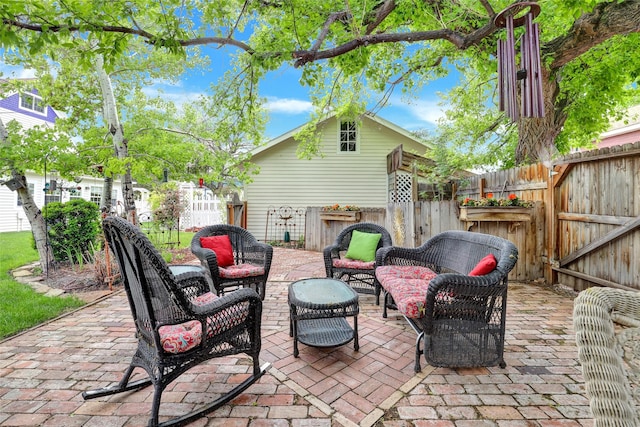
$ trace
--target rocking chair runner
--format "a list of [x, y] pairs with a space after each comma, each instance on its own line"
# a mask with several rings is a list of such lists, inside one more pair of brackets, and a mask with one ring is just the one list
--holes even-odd
[[[210, 292], [208, 283], [203, 274], [192, 272], [174, 276], [158, 252], [144, 234], [136, 227], [120, 218], [108, 217], [103, 222], [105, 238], [116, 258], [119, 266], [135, 323], [138, 346], [130, 364], [119, 384], [102, 389], [84, 392], [82, 397], [90, 399], [138, 389], [153, 384], [155, 390], [149, 422], [150, 426], [172, 426], [183, 425], [212, 411], [232, 400], [260, 378], [269, 367], [269, 363], [259, 367], [259, 354], [261, 347], [261, 323], [262, 301], [253, 289], [242, 289], [221, 297]], [[188, 414], [160, 423], [158, 419], [162, 392], [174, 380], [191, 368], [210, 359], [244, 353], [252, 358], [253, 363], [251, 376], [219, 398]], [[145, 379], [129, 382], [135, 367], [144, 369], [149, 377]]]

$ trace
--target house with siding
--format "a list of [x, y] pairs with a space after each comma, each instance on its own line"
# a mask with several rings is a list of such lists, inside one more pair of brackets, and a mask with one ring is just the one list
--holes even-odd
[[[84, 176], [80, 177], [77, 182], [68, 182], [63, 180], [53, 171], [48, 171], [47, 175], [40, 175], [28, 170], [25, 174], [28, 187], [37, 206], [42, 209], [50, 202], [57, 201], [64, 202], [78, 198], [93, 201], [99, 204], [103, 187], [103, 179], [98, 177]], [[44, 126], [53, 127], [60, 114], [49, 106], [45, 105], [36, 90], [22, 93], [7, 93], [0, 101], [0, 118], [5, 126], [14, 119], [24, 128], [30, 128], [36, 126]], [[31, 226], [18, 199], [17, 192], [12, 190], [8, 185], [0, 185], [0, 232], [19, 231], [31, 230]], [[111, 198], [114, 211], [122, 206], [122, 196], [119, 182], [114, 180], [113, 190]], [[137, 204], [142, 209], [148, 209], [148, 191], [144, 189], [136, 189]], [[0, 175], [0, 184], [10, 184], [9, 177]]]
[[[363, 115], [359, 121], [341, 120], [334, 115], [327, 118], [319, 124], [321, 155], [308, 160], [298, 158], [296, 152], [299, 143], [294, 138], [301, 128], [295, 128], [253, 151], [252, 161], [260, 168], [260, 172], [244, 189], [246, 228], [261, 241], [281, 240], [282, 230], [277, 231], [278, 235], [271, 235], [274, 221], [292, 216], [291, 221], [296, 221], [296, 212], [304, 212], [307, 207], [318, 207], [332, 205], [353, 205], [363, 208], [382, 208], [398, 194], [397, 180], [404, 178], [396, 172], [390, 174], [388, 156], [401, 145], [404, 152], [424, 154], [427, 147], [406, 130], [386, 120], [374, 115]], [[291, 235], [291, 239], [298, 239], [298, 232], [304, 234], [304, 224], [297, 224], [297, 233]], [[414, 190], [404, 185], [404, 191], [412, 192]]]
[[626, 119], [616, 121], [612, 121], [609, 129], [600, 136], [600, 140], [597, 144], [597, 148], [603, 148], [621, 145], [640, 141], [640, 104], [629, 108]]

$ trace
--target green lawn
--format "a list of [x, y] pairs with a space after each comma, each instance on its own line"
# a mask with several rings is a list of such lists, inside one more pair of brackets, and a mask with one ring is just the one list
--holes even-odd
[[8, 271], [38, 260], [38, 254], [32, 246], [31, 232], [16, 232], [0, 233], [0, 292], [0, 339], [7, 337], [56, 317], [65, 312], [84, 305], [82, 301], [74, 297], [47, 297], [39, 294], [27, 286], [14, 281]]

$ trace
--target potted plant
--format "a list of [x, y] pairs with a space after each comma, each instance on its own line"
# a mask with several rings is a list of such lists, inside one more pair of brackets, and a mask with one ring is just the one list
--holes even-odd
[[519, 198], [514, 194], [510, 194], [506, 199], [495, 199], [493, 193], [487, 193], [486, 197], [477, 200], [466, 198], [460, 203], [460, 215], [459, 219], [463, 221], [529, 221], [531, 218], [531, 209], [533, 202], [523, 200]]
[[360, 220], [361, 213], [359, 207], [353, 205], [349, 205], [341, 206], [338, 204], [333, 204], [335, 205], [324, 206], [320, 214], [320, 219], [327, 221], [337, 221], [356, 222]]

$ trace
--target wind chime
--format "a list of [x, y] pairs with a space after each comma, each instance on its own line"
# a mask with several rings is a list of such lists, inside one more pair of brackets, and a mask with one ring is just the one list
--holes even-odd
[[[500, 28], [506, 28], [506, 40], [498, 40], [497, 50], [498, 72], [499, 110], [505, 112], [511, 120], [516, 121], [521, 117], [543, 117], [545, 113], [542, 89], [540, 57], [539, 26], [533, 22], [540, 12], [540, 6], [534, 2], [520, 2], [511, 5], [497, 15], [494, 19], [494, 24]], [[524, 26], [525, 30], [520, 41], [520, 67], [516, 69], [516, 57], [514, 28]], [[520, 102], [518, 107], [518, 83], [520, 87]]]

